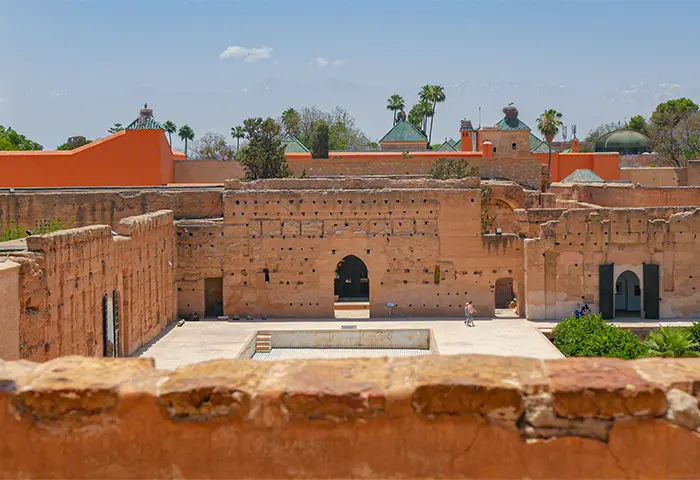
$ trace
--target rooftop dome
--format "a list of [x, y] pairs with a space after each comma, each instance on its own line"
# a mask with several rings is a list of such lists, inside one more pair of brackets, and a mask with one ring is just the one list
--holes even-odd
[[619, 129], [608, 133], [599, 138], [595, 146], [595, 152], [618, 152], [622, 154], [640, 154], [651, 151], [651, 142], [649, 137], [642, 133], [631, 129]]

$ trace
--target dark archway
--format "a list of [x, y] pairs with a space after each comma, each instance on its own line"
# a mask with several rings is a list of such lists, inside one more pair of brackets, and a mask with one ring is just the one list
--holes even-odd
[[335, 274], [335, 294], [338, 298], [338, 302], [365, 302], [369, 301], [369, 284], [368, 271], [367, 267], [363, 261], [354, 255], [349, 255], [344, 258], [338, 263]]
[[615, 304], [616, 316], [640, 316], [642, 308], [642, 300], [640, 283], [640, 279], [634, 272], [627, 270], [620, 274], [617, 279], [615, 286]]

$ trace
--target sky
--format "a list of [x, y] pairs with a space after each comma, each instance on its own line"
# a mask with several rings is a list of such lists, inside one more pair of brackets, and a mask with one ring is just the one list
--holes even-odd
[[392, 114], [385, 109], [388, 96], [402, 94], [410, 108], [425, 83], [445, 86], [446, 103], [438, 105], [434, 121], [433, 144], [459, 135], [459, 120], [467, 118], [482, 125], [494, 125], [502, 116], [501, 109], [512, 101], [520, 111], [520, 118], [534, 129], [539, 113], [551, 107], [563, 113], [565, 125], [577, 125], [579, 138], [601, 123], [624, 120], [638, 113], [648, 117], [659, 102], [686, 96], [700, 102], [700, 38], [697, 34], [700, 0], [160, 0], [0, 0], [0, 43], [3, 47], [0, 65], [0, 125], [9, 126], [51, 150], [77, 134], [92, 139], [108, 136], [107, 129], [116, 122], [126, 125], [135, 119], [146, 101], [158, 120], [190, 125], [198, 137], [209, 131], [225, 134], [249, 116], [278, 117], [285, 108], [315, 105], [327, 111], [337, 105], [347, 108], [370, 139], [379, 140], [391, 126]]

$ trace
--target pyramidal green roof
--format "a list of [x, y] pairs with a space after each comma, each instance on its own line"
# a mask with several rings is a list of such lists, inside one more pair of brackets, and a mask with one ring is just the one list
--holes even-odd
[[379, 142], [380, 144], [386, 142], [427, 142], [428, 140], [426, 136], [412, 125], [405, 120], [400, 120]]
[[561, 183], [578, 183], [605, 182], [602, 178], [589, 169], [578, 169], [562, 180]]
[[[549, 153], [549, 146], [547, 142], [530, 133], [530, 149], [531, 153]], [[554, 153], [558, 152], [557, 148], [552, 147], [552, 152]]]
[[455, 152], [457, 151], [455, 147], [453, 145], [452, 140], [446, 140], [445, 142], [438, 147], [436, 151], [447, 152]]
[[516, 118], [512, 120], [505, 117], [495, 125], [499, 130], [510, 131], [531, 131], [530, 127], [520, 120]]
[[285, 153], [309, 153], [309, 151], [292, 133], [287, 133], [282, 139], [282, 143], [285, 147]]
[[139, 115], [139, 117], [126, 127], [125, 130], [164, 130], [163, 126], [153, 118], [153, 110], [148, 108], [147, 104], [145, 104]]

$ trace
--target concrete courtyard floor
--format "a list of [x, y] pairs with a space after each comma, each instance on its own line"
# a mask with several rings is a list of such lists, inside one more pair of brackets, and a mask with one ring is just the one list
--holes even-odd
[[235, 359], [243, 347], [247, 345], [257, 330], [311, 330], [340, 329], [344, 325], [356, 325], [358, 329], [432, 329], [440, 355], [463, 354], [484, 354], [545, 359], [555, 359], [564, 357], [538, 329], [537, 325], [523, 319], [511, 318], [475, 319], [475, 327], [470, 328], [465, 326], [462, 318], [441, 319], [424, 319], [392, 317], [391, 321], [384, 320], [378, 321], [359, 319], [293, 319], [258, 321], [239, 321], [233, 322], [210, 320], [195, 322], [186, 322], [182, 327], [172, 326], [157, 339], [141, 349], [135, 356], [154, 358], [158, 369], [172, 369], [185, 365], [215, 359]]

